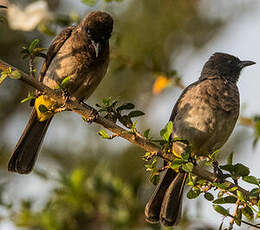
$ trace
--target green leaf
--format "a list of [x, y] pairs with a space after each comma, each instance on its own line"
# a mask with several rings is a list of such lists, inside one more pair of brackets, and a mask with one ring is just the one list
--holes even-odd
[[82, 185], [84, 181], [85, 176], [85, 172], [84, 169], [78, 168], [74, 170], [70, 176], [71, 184], [75, 189], [80, 190], [82, 187]]
[[119, 120], [125, 127], [130, 128], [132, 127], [133, 123], [129, 117], [125, 115], [123, 116], [121, 116], [118, 118]]
[[151, 163], [152, 168], [155, 168], [157, 166], [157, 162], [158, 163], [156, 158], [154, 158], [152, 164]]
[[24, 103], [28, 101], [36, 98], [34, 95], [28, 94], [27, 98], [26, 98], [20, 101], [22, 102], [19, 103]]
[[44, 113], [48, 111], [48, 109], [45, 105], [41, 104], [40, 104], [38, 108], [41, 113]]
[[258, 188], [254, 188], [250, 191], [249, 195], [250, 197], [254, 197], [258, 198], [260, 194], [260, 189]]
[[232, 183], [227, 181], [223, 183], [213, 183], [213, 185], [221, 189], [226, 190], [230, 187], [231, 184]]
[[253, 220], [254, 218], [254, 214], [251, 208], [247, 205], [246, 207], [242, 209], [242, 214], [249, 220]]
[[227, 159], [227, 163], [228, 165], [232, 165], [233, 163], [233, 152], [231, 152], [228, 157]]
[[130, 103], [126, 103], [122, 105], [117, 108], [117, 111], [128, 110], [132, 109], [136, 106], [134, 104]]
[[211, 193], [207, 192], [205, 193], [204, 194], [205, 200], [206, 198], [209, 202], [210, 201], [214, 200], [214, 197]]
[[201, 179], [196, 182], [196, 183], [200, 185], [206, 185], [208, 181], [203, 179]]
[[192, 176], [190, 172], [188, 175], [188, 185], [193, 187], [195, 184]]
[[148, 129], [144, 131], [144, 137], [148, 139], [149, 137], [149, 135], [150, 129]]
[[221, 169], [227, 171], [231, 173], [234, 171], [234, 166], [232, 165], [226, 164], [228, 165], [222, 165], [218, 167]]
[[222, 215], [227, 216], [229, 215], [229, 211], [221, 206], [219, 205], [213, 205], [214, 210]]
[[194, 190], [194, 189], [191, 188], [187, 194], [187, 198], [189, 199], [193, 199], [197, 198], [200, 194], [201, 193], [199, 189]]
[[149, 164], [145, 164], [144, 166], [146, 169], [146, 171], [152, 171], [152, 166]]
[[175, 158], [173, 162], [171, 162], [170, 166], [172, 169], [176, 169], [180, 167], [183, 163], [183, 160], [181, 159], [176, 158], [176, 160]]
[[193, 168], [193, 164], [190, 162], [187, 163], [183, 165], [182, 164], [182, 169], [187, 172], [190, 173], [192, 172]]
[[160, 131], [160, 135], [162, 138], [164, 140], [168, 142], [171, 135], [173, 131], [173, 122], [171, 121], [169, 122], [168, 122], [164, 128]]
[[107, 107], [110, 105], [111, 97], [107, 97], [109, 98], [103, 98], [103, 104]]
[[237, 196], [239, 200], [244, 201], [245, 201], [245, 199], [241, 191], [237, 190]]
[[238, 188], [239, 187], [235, 187], [235, 186], [231, 188], [227, 191], [233, 192], [237, 190]]
[[66, 85], [69, 80], [70, 80], [71, 76], [67, 76], [69, 77], [64, 78], [61, 83], [62, 86]]
[[97, 133], [105, 139], [109, 139], [110, 137], [106, 131], [105, 130], [101, 130]]
[[184, 160], [188, 160], [190, 156], [190, 153], [189, 152], [185, 152], [181, 154], [181, 156]]
[[131, 129], [132, 132], [135, 132], [136, 127], [137, 123], [137, 121], [135, 121], [132, 126]]
[[39, 39], [36, 39], [32, 41], [28, 49], [30, 54], [31, 53], [32, 53], [34, 49], [35, 49], [39, 42]]
[[255, 184], [255, 185], [259, 186], [259, 181], [256, 177], [252, 176], [243, 176], [242, 179], [246, 182], [251, 184]]
[[131, 111], [128, 115], [128, 117], [132, 118], [133, 117], [137, 117], [145, 115], [145, 113], [141, 111], [137, 110], [133, 110], [135, 111]]
[[211, 160], [216, 161], [217, 155], [219, 151], [220, 150], [217, 150], [213, 152], [209, 157]]
[[242, 212], [240, 208], [237, 210], [237, 215], [235, 219], [234, 219], [236, 224], [239, 226], [241, 226]]
[[6, 73], [2, 72], [1, 74], [0, 81], [0, 86], [3, 82], [8, 76]]
[[220, 198], [219, 198], [213, 201], [214, 204], [223, 204], [232, 203], [236, 203], [237, 199], [236, 197], [232, 196], [228, 196]]
[[235, 175], [242, 176], [242, 177], [244, 176], [248, 176], [250, 172], [249, 168], [243, 165], [244, 164], [236, 163], [238, 164], [234, 165], [234, 171]]
[[157, 185], [159, 183], [160, 177], [160, 176], [158, 172], [154, 172], [156, 173], [152, 173], [150, 177], [150, 181], [155, 185]]
[[222, 196], [223, 198], [224, 192], [225, 191], [219, 191], [217, 195], [217, 197], [221, 198]]
[[150, 152], [146, 152], [142, 157], [143, 160], [147, 161], [147, 158], [150, 158], [153, 154]]

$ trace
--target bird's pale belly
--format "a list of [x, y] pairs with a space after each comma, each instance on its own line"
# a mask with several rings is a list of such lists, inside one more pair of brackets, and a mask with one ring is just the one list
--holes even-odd
[[198, 155], [207, 155], [223, 146], [226, 141], [230, 135], [235, 125], [236, 121], [234, 114], [239, 112], [235, 111], [226, 111], [218, 109], [212, 109], [208, 104], [200, 103], [197, 107], [192, 106], [190, 109], [186, 110], [186, 114], [179, 114], [175, 117], [174, 122], [174, 136], [182, 138], [188, 140], [192, 147], [193, 152]]

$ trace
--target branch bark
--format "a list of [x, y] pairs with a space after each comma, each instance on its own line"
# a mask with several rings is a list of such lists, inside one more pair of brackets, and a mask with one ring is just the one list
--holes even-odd
[[[61, 104], [67, 109], [79, 114], [88, 121], [92, 121], [97, 124], [109, 130], [119, 136], [138, 146], [148, 152], [150, 152], [154, 155], [162, 158], [168, 161], [174, 161], [174, 155], [165, 153], [160, 147], [149, 141], [144, 137], [136, 133], [132, 133], [109, 120], [99, 115], [95, 109], [88, 105], [79, 103], [75, 101], [70, 98], [69, 99], [65, 99], [61, 91], [53, 90], [43, 84], [36, 79], [32, 77], [20, 70], [12, 66], [5, 62], [0, 59], [0, 71], [6, 71], [10, 66], [13, 71], [16, 70], [21, 74], [20, 80], [54, 99], [57, 103]], [[215, 175], [207, 170], [202, 168], [199, 166], [194, 166], [193, 170], [192, 172], [199, 177], [207, 180], [213, 182], [215, 182], [217, 179]], [[225, 182], [229, 184], [228, 188], [236, 187], [245, 197], [249, 197], [249, 192], [241, 187], [233, 183], [226, 180]], [[236, 192], [233, 193], [236, 195]]]

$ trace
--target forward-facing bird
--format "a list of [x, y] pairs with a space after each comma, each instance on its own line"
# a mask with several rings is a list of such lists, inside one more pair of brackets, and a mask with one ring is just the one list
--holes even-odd
[[[109, 61], [109, 41], [113, 28], [113, 20], [111, 16], [105, 12], [95, 11], [85, 17], [78, 26], [72, 26], [68, 27], [55, 37], [47, 52], [47, 57], [41, 69], [39, 80], [52, 89], [56, 89], [66, 77], [66, 92], [73, 98], [80, 102], [89, 97], [94, 91], [105, 75], [106, 73]], [[39, 110], [38, 105], [51, 102], [43, 96], [35, 100], [35, 106], [33, 110], [29, 121], [24, 131], [17, 144], [9, 162], [8, 170], [19, 173], [24, 174], [31, 172], [35, 163], [40, 147], [53, 116], [53, 114], [47, 113], [46, 115]]]
[[[239, 92], [236, 84], [239, 78], [240, 72], [244, 67], [255, 64], [255, 62], [249, 61], [242, 61], [238, 58], [228, 54], [222, 53], [214, 53], [205, 64], [202, 70], [199, 80], [188, 86], [182, 93], [174, 107], [170, 119], [174, 125], [172, 137], [179, 137], [188, 141], [191, 146], [192, 154], [200, 156], [207, 156], [223, 146], [231, 134], [238, 118], [240, 105], [239, 98]], [[145, 208], [145, 214], [148, 222], [154, 223], [160, 220], [163, 225], [168, 226], [172, 226], [178, 224], [181, 215], [182, 197], [184, 187], [187, 176], [187, 173], [181, 171], [177, 172], [171, 169], [167, 169], [163, 174], [161, 179]], [[173, 142], [172, 147], [172, 151], [180, 155], [184, 152], [185, 146], [182, 142]]]

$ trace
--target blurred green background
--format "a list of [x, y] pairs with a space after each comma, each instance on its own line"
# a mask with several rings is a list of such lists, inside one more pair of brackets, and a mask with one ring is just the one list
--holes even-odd
[[[9, 1], [9, 12], [2, 10], [0, 14], [2, 19], [0, 26], [0, 58], [7, 62], [28, 72], [28, 63], [21, 58], [22, 47], [30, 44], [33, 39], [39, 38], [41, 47], [48, 47], [54, 35], [66, 26], [77, 22], [92, 10], [103, 10], [108, 12], [114, 17], [114, 29], [111, 40], [111, 55], [108, 73], [94, 94], [87, 102], [93, 106], [105, 97], [119, 98], [121, 102], [133, 102], [137, 109], [144, 111], [146, 115], [138, 119], [137, 128], [142, 131], [150, 127], [153, 136], [158, 137], [160, 129], [166, 124], [176, 99], [181, 92], [178, 87], [168, 88], [159, 95], [154, 95], [152, 90], [155, 79], [159, 76], [170, 76], [181, 80], [185, 86], [198, 78], [203, 64], [212, 53], [218, 51], [234, 51], [236, 56], [241, 54], [256, 61], [254, 48], [244, 48], [231, 41], [239, 39], [231, 36], [241, 30], [239, 26], [246, 22], [249, 12], [260, 8], [256, 1], [245, 1], [162, 0], [67, 0]], [[58, 230], [109, 229], [163, 229], [160, 225], [152, 225], [145, 222], [143, 212], [145, 204], [154, 187], [149, 181], [141, 157], [145, 151], [118, 138], [106, 141], [96, 134], [101, 128], [94, 124], [86, 125], [78, 115], [67, 112], [56, 116], [46, 136], [35, 170], [30, 175], [22, 176], [7, 172], [7, 164], [10, 154], [23, 130], [29, 116], [30, 108], [28, 104], [20, 104], [21, 100], [26, 97], [29, 87], [18, 81], [6, 80], [0, 89], [0, 189], [0, 229]], [[184, 209], [184, 217], [181, 225], [174, 229], [217, 229], [222, 217], [216, 219], [210, 205], [205, 204], [200, 200], [185, 202]], [[238, 155], [244, 142], [250, 143], [245, 151], [252, 152], [253, 131], [246, 128], [238, 128], [226, 147], [226, 151], [236, 150]], [[258, 110], [248, 109], [245, 114], [251, 116]], [[38, 70], [43, 60], [38, 60], [37, 64]], [[241, 97], [246, 98], [247, 93], [243, 92]], [[248, 104], [249, 108], [258, 106]], [[242, 100], [243, 105], [248, 101]]]

